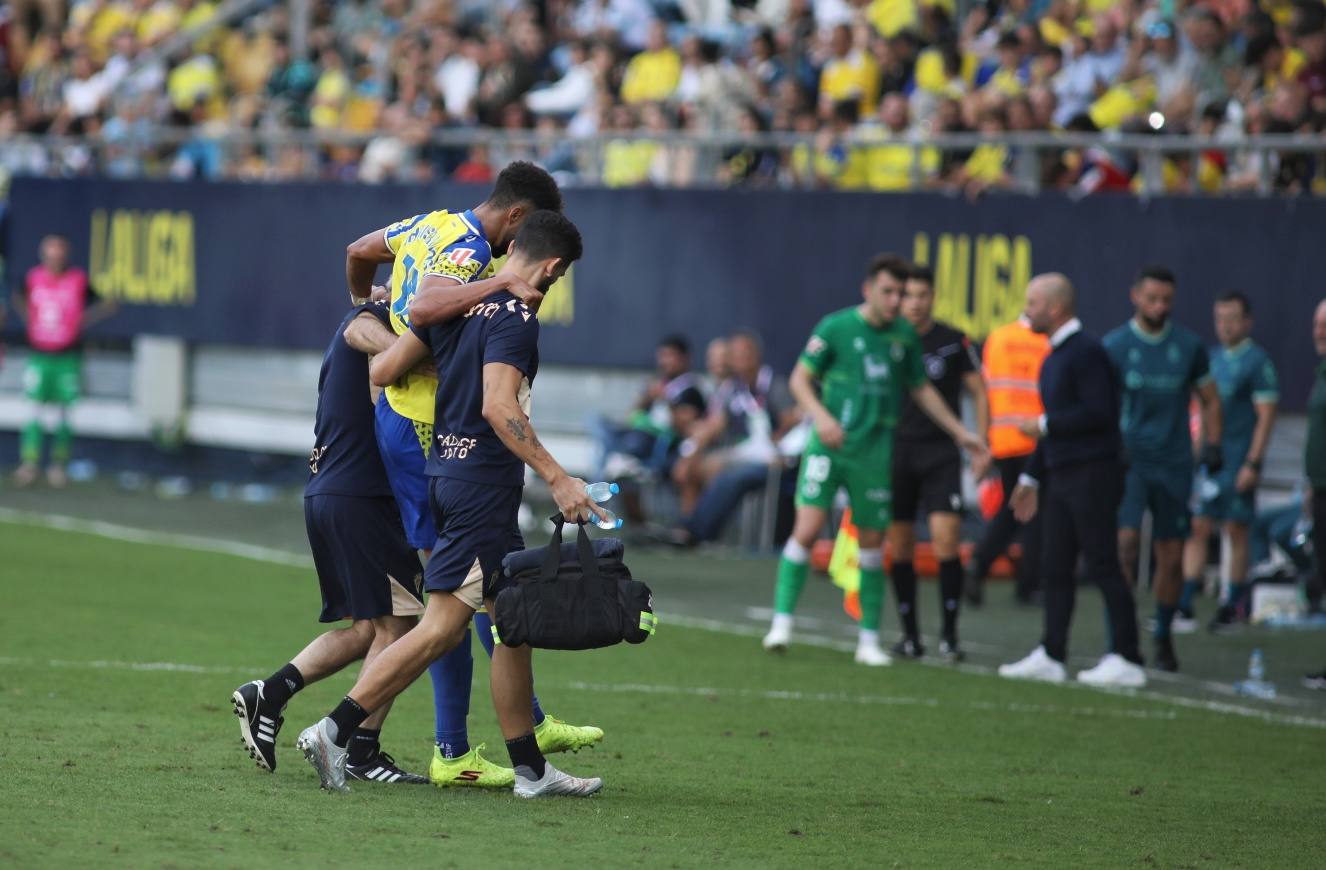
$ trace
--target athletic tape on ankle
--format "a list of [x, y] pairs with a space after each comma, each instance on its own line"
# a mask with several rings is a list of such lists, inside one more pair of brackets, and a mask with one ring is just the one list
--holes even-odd
[[883, 563], [882, 553], [879, 549], [873, 548], [866, 548], [859, 551], [858, 562], [859, 568], [863, 570], [877, 570], [881, 568]]
[[809, 551], [793, 538], [789, 537], [785, 544], [782, 553], [782, 557], [794, 564], [805, 564], [809, 559]]

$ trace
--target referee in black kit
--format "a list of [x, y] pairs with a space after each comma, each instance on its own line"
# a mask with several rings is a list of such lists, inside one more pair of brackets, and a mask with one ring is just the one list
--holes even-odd
[[1140, 687], [1147, 682], [1139, 651], [1134, 598], [1124, 579], [1117, 553], [1117, 511], [1122, 495], [1124, 472], [1119, 424], [1121, 391], [1118, 377], [1100, 341], [1084, 333], [1075, 313], [1075, 290], [1065, 275], [1050, 273], [1034, 277], [1027, 287], [1025, 313], [1034, 331], [1050, 336], [1052, 349], [1040, 370], [1039, 383], [1045, 414], [1022, 423], [1024, 433], [1041, 439], [1009, 501], [1018, 520], [1026, 523], [1043, 504], [1042, 534], [1045, 623], [1043, 642], [1025, 659], [999, 667], [1000, 676], [1060, 682], [1066, 680], [1067, 642], [1076, 590], [1075, 571], [1079, 552], [1083, 555], [1089, 577], [1101, 587], [1108, 614], [1112, 648], [1094, 668], [1078, 673], [1078, 681], [1094, 685]]
[[[956, 632], [964, 575], [958, 552], [962, 514], [962, 458], [955, 441], [904, 394], [895, 432], [892, 478], [893, 520], [887, 532], [892, 558], [892, 579], [903, 636], [891, 651], [902, 658], [920, 658], [924, 653], [917, 617], [917, 577], [913, 559], [916, 541], [915, 524], [919, 516], [927, 519], [933, 554], [937, 562], [942, 620], [940, 655], [953, 664], [963, 659]], [[925, 266], [913, 266], [905, 284], [900, 313], [915, 329], [921, 342], [925, 374], [956, 416], [961, 417], [961, 395], [964, 390], [972, 396], [977, 418], [976, 432], [985, 433], [989, 427], [989, 415], [980, 359], [964, 332], [933, 318], [935, 296], [933, 272]], [[986, 472], [985, 460], [972, 468], [978, 480]]]

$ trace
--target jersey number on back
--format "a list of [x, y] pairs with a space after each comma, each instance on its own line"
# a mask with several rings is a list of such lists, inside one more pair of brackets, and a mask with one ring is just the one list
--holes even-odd
[[409, 324], [408, 306], [416, 293], [419, 277], [414, 258], [410, 255], [406, 255], [402, 260], [402, 265], [404, 272], [401, 288], [401, 295], [392, 303], [392, 312], [402, 323]]

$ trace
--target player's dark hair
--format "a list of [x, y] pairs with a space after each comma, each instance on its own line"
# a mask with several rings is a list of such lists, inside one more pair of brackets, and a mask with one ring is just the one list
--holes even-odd
[[909, 279], [922, 282], [933, 288], [934, 286], [934, 272], [929, 266], [918, 264], [913, 264], [910, 270]]
[[550, 210], [540, 210], [532, 213], [523, 221], [514, 239], [515, 250], [528, 260], [535, 261], [558, 258], [569, 264], [579, 259], [583, 253], [583, 242], [579, 231], [571, 221], [559, 212]]
[[1148, 279], [1170, 284], [1172, 286], [1177, 286], [1177, 281], [1175, 275], [1169, 268], [1159, 265], [1148, 265], [1139, 270], [1134, 285], [1135, 286]]
[[526, 161], [517, 161], [509, 164], [499, 174], [492, 192], [488, 198], [488, 203], [499, 209], [508, 209], [527, 201], [536, 210], [563, 211], [563, 201], [558, 185], [548, 172], [534, 164]]
[[688, 338], [680, 334], [671, 334], [662, 338], [658, 343], [658, 347], [668, 347], [673, 349], [685, 356], [689, 357], [691, 351], [690, 342]]
[[1246, 318], [1252, 315], [1252, 308], [1250, 300], [1244, 293], [1236, 290], [1229, 290], [1218, 295], [1215, 300], [1216, 303], [1228, 303], [1233, 302], [1240, 305], [1242, 313]]
[[900, 282], [905, 282], [911, 275], [912, 271], [911, 264], [903, 258], [895, 254], [889, 253], [877, 254], [869, 263], [866, 272], [866, 279], [873, 279], [881, 272], [886, 272]]

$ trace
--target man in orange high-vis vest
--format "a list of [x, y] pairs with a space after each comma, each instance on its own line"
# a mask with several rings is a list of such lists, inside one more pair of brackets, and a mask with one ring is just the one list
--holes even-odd
[[[983, 364], [991, 421], [988, 437], [991, 453], [1002, 483], [1003, 499], [1000, 509], [987, 526], [968, 567], [965, 592], [970, 603], [978, 605], [983, 601], [983, 583], [990, 567], [1007, 549], [1021, 527], [1008, 505], [1008, 500], [1026, 461], [1036, 447], [1035, 441], [1022, 433], [1017, 426], [1019, 420], [1039, 417], [1043, 412], [1038, 387], [1040, 365], [1051, 350], [1048, 338], [1032, 331], [1024, 316], [990, 332], [983, 348]], [[1038, 515], [1029, 522], [1021, 535], [1022, 557], [1018, 564], [1015, 596], [1019, 602], [1032, 604], [1039, 590], [1040, 522]]]

